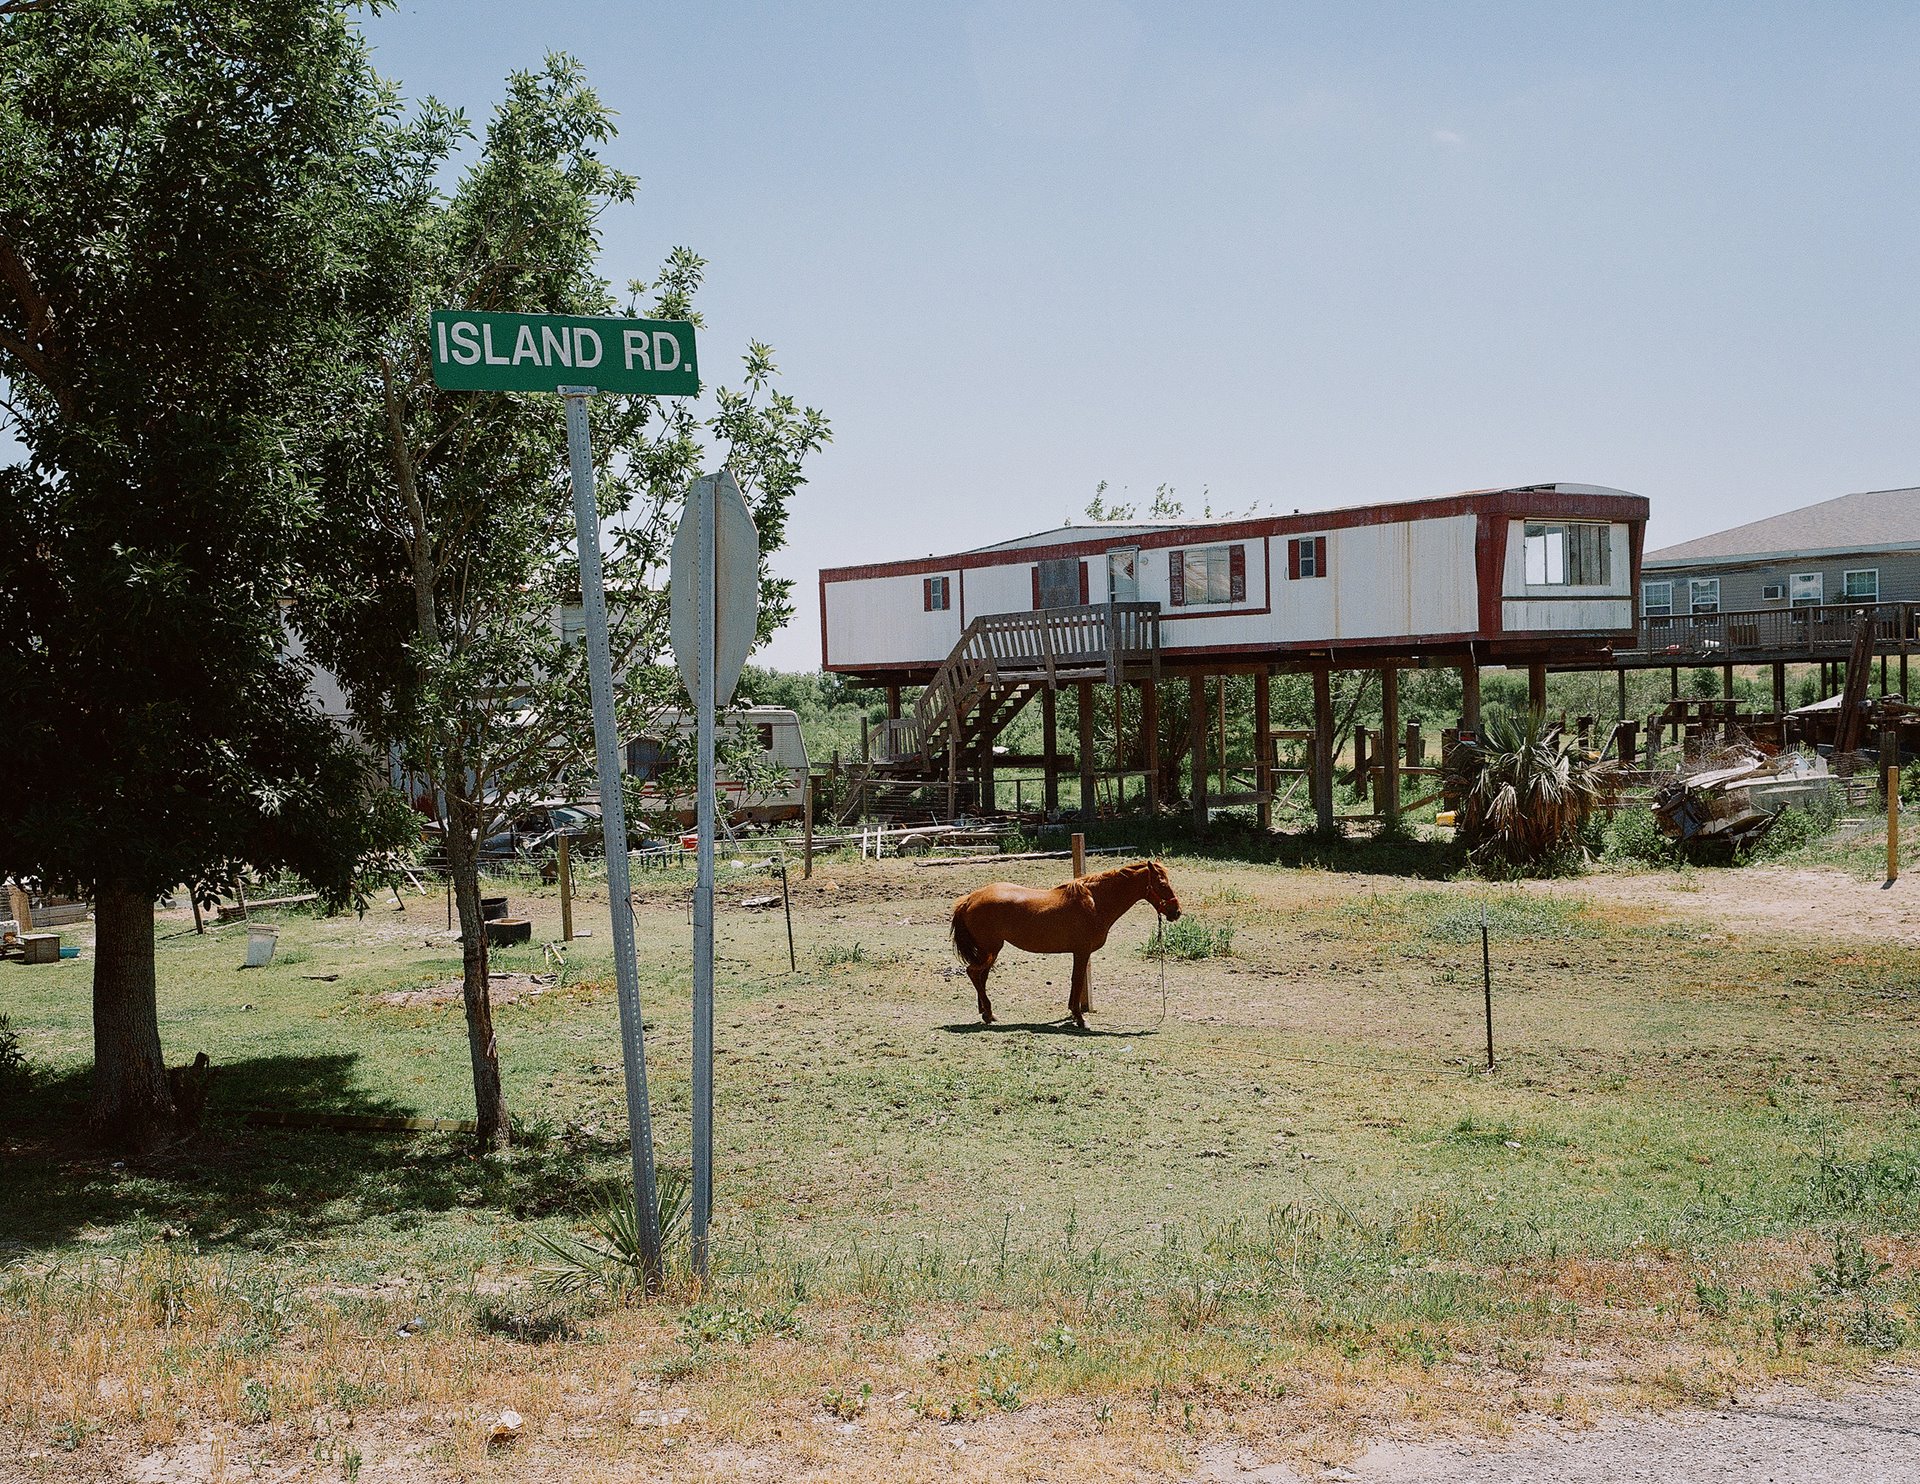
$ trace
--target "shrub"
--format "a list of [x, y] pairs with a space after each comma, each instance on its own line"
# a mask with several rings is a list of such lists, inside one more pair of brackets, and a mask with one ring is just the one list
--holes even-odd
[[1677, 864], [1682, 857], [1676, 843], [1661, 831], [1650, 809], [1637, 805], [1616, 811], [1604, 832], [1603, 849], [1606, 856], [1658, 865]]
[[0, 1084], [24, 1081], [28, 1078], [30, 1070], [25, 1054], [21, 1048], [19, 1035], [12, 1025], [8, 1016], [0, 1013]]
[[1520, 870], [1563, 869], [1580, 854], [1582, 837], [1596, 811], [1612, 801], [1619, 787], [1619, 765], [1576, 746], [1573, 740], [1534, 712], [1518, 718], [1496, 712], [1486, 717], [1480, 739], [1459, 743], [1445, 761], [1450, 790], [1461, 800], [1457, 813], [1458, 836], [1477, 866]]

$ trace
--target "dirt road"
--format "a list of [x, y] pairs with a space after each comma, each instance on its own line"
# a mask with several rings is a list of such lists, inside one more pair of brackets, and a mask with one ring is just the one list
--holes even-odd
[[1198, 1478], [1210, 1484], [1422, 1484], [1618, 1484], [1622, 1481], [1657, 1481], [1661, 1484], [1920, 1484], [1920, 1371], [1889, 1372], [1884, 1384], [1829, 1398], [1789, 1389], [1711, 1412], [1610, 1420], [1581, 1433], [1527, 1433], [1505, 1447], [1378, 1443], [1348, 1466], [1307, 1474], [1241, 1457], [1216, 1459]]

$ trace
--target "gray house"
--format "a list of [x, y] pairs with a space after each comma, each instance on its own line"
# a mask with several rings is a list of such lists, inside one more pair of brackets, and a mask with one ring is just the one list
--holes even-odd
[[1641, 613], [1646, 620], [1693, 615], [1750, 613], [1877, 603], [1920, 603], [1920, 487], [1849, 494], [1646, 553], [1641, 572]]

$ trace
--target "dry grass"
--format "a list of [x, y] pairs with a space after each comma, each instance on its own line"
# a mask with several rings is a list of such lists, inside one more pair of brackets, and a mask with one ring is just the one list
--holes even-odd
[[[788, 975], [780, 914], [722, 910], [719, 1263], [712, 1288], [638, 1305], [543, 1295], [534, 1232], [574, 1230], [623, 1159], [619, 1075], [601, 915], [560, 982], [500, 1012], [511, 1098], [529, 1135], [509, 1160], [475, 1160], [453, 1136], [382, 1136], [250, 1127], [241, 1109], [281, 1105], [461, 1116], [465, 1042], [457, 1008], [389, 999], [445, 980], [452, 951], [424, 911], [284, 925], [292, 963], [241, 974], [237, 942], [170, 937], [159, 947], [171, 1050], [209, 1049], [226, 1070], [200, 1141], [141, 1170], [103, 1165], [66, 1138], [86, 1054], [84, 965], [2, 970], [38, 1079], [5, 1096], [7, 1197], [0, 1209], [0, 1472], [51, 1478], [115, 1477], [138, 1459], [155, 1477], [592, 1478], [1157, 1478], [1179, 1473], [1206, 1442], [1242, 1441], [1264, 1456], [1337, 1461], [1375, 1432], [1496, 1431], [1532, 1415], [1582, 1421], [1612, 1407], [1708, 1401], [1771, 1376], [1846, 1375], [1916, 1340], [1920, 1156], [1905, 1000], [1920, 957], [1886, 944], [1736, 937], [1597, 878], [1552, 893], [1174, 862], [1184, 902], [1234, 931], [1233, 956], [1171, 963], [1172, 1013], [1158, 1025], [1158, 964], [1134, 955], [1151, 919], [1128, 920], [1095, 973], [1098, 1035], [1063, 1034], [1061, 965], [1014, 959], [995, 988], [1007, 1027], [981, 1032], [941, 937], [945, 907], [979, 872], [833, 864], [795, 893], [803, 972]], [[669, 1160], [685, 1146], [684, 882], [653, 878], [639, 919], [658, 1125]], [[1891, 1270], [1869, 1284], [1879, 1329], [1860, 1323], [1861, 1295], [1815, 1281], [1836, 1237], [1857, 1233]], [[1477, 1077], [1481, 902], [1494, 932], [1502, 1070]], [[515, 1440], [488, 1441], [504, 1407], [525, 1419]], [[505, 967], [545, 973], [537, 951]]]

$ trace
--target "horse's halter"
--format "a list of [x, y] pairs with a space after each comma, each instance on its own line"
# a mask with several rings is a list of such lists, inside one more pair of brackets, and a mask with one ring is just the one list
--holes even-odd
[[1163, 868], [1152, 862], [1145, 864], [1148, 872], [1149, 889], [1145, 898], [1155, 909], [1157, 916], [1163, 919], [1167, 917], [1169, 905], [1178, 911], [1178, 902]]

